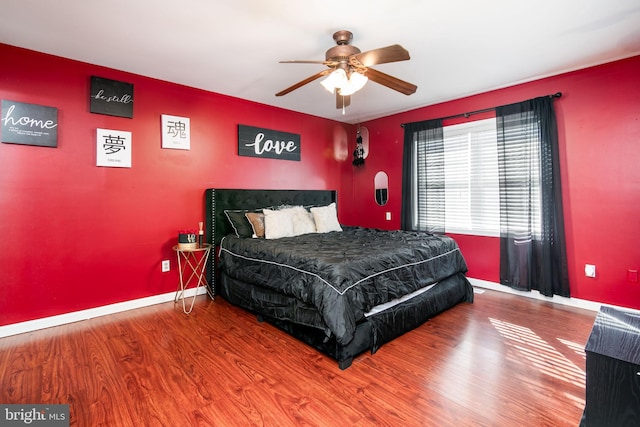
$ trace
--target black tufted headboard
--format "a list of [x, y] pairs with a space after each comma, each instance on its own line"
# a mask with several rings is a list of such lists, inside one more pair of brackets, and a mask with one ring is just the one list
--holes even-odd
[[215, 291], [216, 252], [215, 247], [219, 244], [223, 237], [233, 231], [224, 213], [225, 210], [250, 210], [287, 205], [318, 206], [324, 206], [337, 201], [337, 193], [333, 190], [256, 190], [234, 189], [206, 189], [205, 194], [205, 230], [206, 242], [214, 244], [207, 270], [207, 279], [213, 296]]

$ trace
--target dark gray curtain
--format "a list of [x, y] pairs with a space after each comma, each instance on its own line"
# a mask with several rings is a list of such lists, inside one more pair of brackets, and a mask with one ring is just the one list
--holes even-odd
[[[500, 283], [519, 290], [529, 291], [535, 289], [545, 296], [560, 295], [570, 297], [565, 241], [556, 120], [552, 97], [547, 96], [496, 108], [500, 194], [501, 230], [500, 243]], [[533, 188], [539, 182], [540, 192]]]
[[439, 232], [444, 233], [445, 202], [444, 197], [444, 144], [441, 118], [405, 124], [404, 129], [401, 223], [401, 229], [405, 230]]

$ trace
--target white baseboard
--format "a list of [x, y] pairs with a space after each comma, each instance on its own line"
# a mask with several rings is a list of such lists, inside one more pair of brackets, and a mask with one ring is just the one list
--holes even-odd
[[483, 288], [512, 294], [538, 300], [561, 304], [573, 307], [585, 309], [598, 312], [602, 306], [612, 307], [622, 311], [631, 312], [640, 314], [640, 310], [635, 310], [630, 308], [601, 303], [574, 298], [568, 298], [559, 296], [547, 297], [539, 293], [539, 291], [535, 290], [528, 292], [514, 290], [505, 285], [480, 279], [468, 278], [471, 284], [475, 287]]
[[[0, 338], [34, 331], [93, 318], [167, 302], [174, 301], [175, 292], [162, 294], [108, 305], [29, 321], [0, 326]], [[534, 299], [541, 300], [598, 312], [601, 306], [609, 306], [623, 311], [634, 312], [640, 314], [640, 310], [637, 310], [573, 298], [567, 298], [558, 296], [548, 297], [541, 295], [538, 291], [524, 292], [515, 290], [497, 283], [478, 279], [468, 278], [473, 286], [512, 294]], [[195, 289], [185, 290], [185, 297], [191, 297], [195, 295]], [[198, 288], [198, 295], [207, 293], [204, 288]]]
[[[2, 326], [0, 326], [0, 338], [34, 331], [93, 318], [117, 313], [129, 310], [145, 307], [161, 303], [169, 302], [174, 300], [176, 293], [172, 292], [133, 300], [132, 300], [69, 313], [28, 321]], [[185, 290], [185, 297], [191, 297], [195, 295], [196, 288]], [[201, 286], [198, 290], [198, 295], [205, 294], [207, 290]]]

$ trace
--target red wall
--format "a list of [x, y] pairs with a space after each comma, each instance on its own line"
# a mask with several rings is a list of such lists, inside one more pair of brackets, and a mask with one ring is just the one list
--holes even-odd
[[[355, 130], [352, 126], [139, 76], [0, 44], [3, 65], [0, 69], [0, 99], [58, 107], [58, 148], [51, 148], [1, 143], [0, 151], [0, 326], [174, 291], [178, 280], [173, 247], [178, 229], [197, 227], [197, 223], [204, 220], [204, 189], [209, 188], [265, 188], [338, 189], [340, 213], [350, 207], [350, 185], [342, 192], [343, 174], [351, 172], [347, 136], [354, 145]], [[302, 159], [298, 162], [237, 156], [237, 124], [244, 124], [300, 134]], [[92, 75], [134, 83], [135, 106], [133, 119], [89, 113], [89, 82]], [[132, 131], [132, 169], [96, 167], [96, 128]], [[191, 147], [189, 151], [160, 149], [161, 113], [189, 117], [191, 121]], [[161, 274], [162, 259], [171, 259], [173, 271]]]
[[[627, 270], [640, 270], [640, 164], [640, 56], [632, 58], [411, 111], [363, 123], [370, 132], [370, 152], [364, 168], [354, 174], [353, 190], [356, 200], [348, 218], [373, 227], [398, 228], [400, 203], [403, 131], [400, 124], [446, 116], [503, 105], [562, 91], [563, 97], [555, 101], [559, 130], [562, 181], [569, 270], [572, 296], [581, 299], [640, 309], [640, 283], [627, 281]], [[469, 276], [499, 283], [499, 243], [497, 238], [455, 236], [470, 266]], [[389, 173], [389, 205], [377, 208], [371, 197], [373, 177], [379, 169]], [[597, 274], [595, 278], [584, 277], [585, 263], [596, 264]], [[384, 209], [395, 213], [391, 221], [384, 221]], [[470, 117], [470, 121], [484, 117], [478, 115]], [[418, 90], [430, 90], [428, 86]]]
[[[640, 269], [640, 227], [636, 208], [640, 197], [640, 170], [637, 166], [640, 123], [640, 56], [630, 59], [420, 109], [364, 123], [370, 131], [370, 151], [363, 168], [353, 168], [350, 162], [356, 133], [353, 126], [147, 78], [0, 44], [0, 98], [58, 108], [59, 120], [57, 149], [0, 143], [0, 326], [174, 291], [178, 280], [172, 247], [177, 229], [196, 226], [203, 218], [203, 191], [210, 187], [338, 189], [340, 218], [344, 224], [399, 229], [403, 133], [401, 123], [440, 117], [514, 102], [559, 91], [564, 95], [556, 103], [559, 125], [570, 276], [573, 297], [640, 309], [640, 284], [627, 282], [627, 269]], [[302, 160], [297, 162], [237, 156], [237, 123], [301, 134]], [[134, 119], [128, 119], [88, 113], [89, 76], [95, 75], [135, 84]], [[129, 130], [133, 133], [132, 169], [95, 167], [95, 128]], [[498, 282], [498, 239], [455, 235], [467, 259], [472, 277]], [[160, 149], [160, 114], [180, 115], [191, 119], [191, 151]], [[374, 203], [374, 175], [381, 170], [389, 174], [389, 202], [384, 208]], [[583, 276], [584, 263], [597, 264], [597, 276], [594, 280]], [[171, 259], [172, 272], [160, 273], [160, 261]], [[385, 220], [385, 212], [391, 212], [391, 221]]]

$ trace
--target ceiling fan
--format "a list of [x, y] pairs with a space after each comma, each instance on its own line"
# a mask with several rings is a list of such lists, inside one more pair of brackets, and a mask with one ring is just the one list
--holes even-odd
[[409, 52], [401, 46], [397, 44], [386, 47], [363, 52], [355, 46], [349, 44], [354, 36], [350, 31], [342, 30], [334, 33], [333, 38], [338, 45], [326, 50], [325, 61], [303, 60], [294, 60], [280, 61], [280, 63], [314, 63], [327, 65], [328, 69], [323, 70], [277, 93], [276, 96], [283, 96], [323, 76], [328, 76], [321, 83], [327, 90], [336, 94], [336, 108], [344, 108], [350, 104], [350, 95], [360, 89], [370, 80], [406, 95], [411, 95], [417, 90], [417, 86], [369, 67], [374, 65], [402, 61], [410, 59]]

